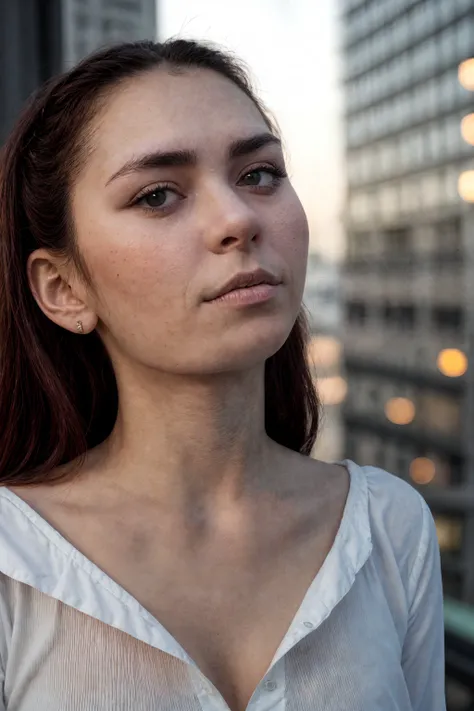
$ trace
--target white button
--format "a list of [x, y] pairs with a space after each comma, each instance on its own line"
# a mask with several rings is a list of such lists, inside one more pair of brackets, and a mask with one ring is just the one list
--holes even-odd
[[277, 686], [276, 682], [272, 681], [266, 681], [264, 685], [264, 686], [267, 691], [271, 691], [275, 690]]
[[315, 626], [309, 621], [305, 621], [304, 624], [307, 628], [312, 628]]
[[211, 695], [214, 693], [213, 687], [209, 684], [203, 684], [202, 687], [203, 691]]

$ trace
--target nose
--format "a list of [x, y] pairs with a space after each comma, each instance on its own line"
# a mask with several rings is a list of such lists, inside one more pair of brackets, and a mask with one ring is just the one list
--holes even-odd
[[260, 235], [260, 228], [258, 216], [255, 210], [249, 202], [248, 196], [238, 194], [238, 188], [234, 189], [230, 186], [220, 186], [206, 191], [201, 208], [202, 225], [204, 240], [207, 249], [217, 254], [235, 250], [248, 250], [252, 244], [256, 242]]

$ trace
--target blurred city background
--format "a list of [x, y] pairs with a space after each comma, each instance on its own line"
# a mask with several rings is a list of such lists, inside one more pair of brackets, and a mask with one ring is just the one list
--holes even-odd
[[324, 408], [324, 422], [315, 455], [332, 462], [346, 457], [386, 469], [408, 481], [422, 493], [434, 514], [441, 549], [445, 595], [446, 665], [449, 711], [474, 711], [474, 0], [161, 0], [0, 0], [0, 141], [4, 140], [24, 100], [44, 79], [70, 66], [94, 48], [118, 41], [179, 35], [215, 41], [238, 53], [249, 65], [259, 94], [276, 115], [284, 136], [293, 181], [307, 210], [312, 234], [305, 300], [312, 326], [311, 356]]

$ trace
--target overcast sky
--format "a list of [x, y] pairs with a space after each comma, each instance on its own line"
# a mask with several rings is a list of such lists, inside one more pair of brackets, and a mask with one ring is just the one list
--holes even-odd
[[344, 185], [341, 131], [338, 55], [337, 0], [158, 0], [158, 28], [160, 39], [175, 35], [209, 39], [235, 51], [249, 66], [261, 97], [275, 115], [281, 127], [290, 158], [290, 168], [294, 184], [306, 209], [310, 222], [312, 247], [332, 259], [337, 259], [341, 254], [343, 240], [340, 219]]

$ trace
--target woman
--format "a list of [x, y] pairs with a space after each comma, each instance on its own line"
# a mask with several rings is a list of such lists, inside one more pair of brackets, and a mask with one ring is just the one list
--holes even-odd
[[348, 463], [329, 465], [309, 458], [318, 425], [318, 406], [305, 356], [305, 330], [301, 307], [308, 243], [307, 219], [287, 178], [280, 139], [239, 65], [221, 51], [179, 39], [162, 44], [128, 44], [101, 51], [43, 88], [28, 106], [4, 149], [1, 187], [1, 314], [0, 571], [0, 645], [4, 707], [10, 711], [214, 710], [275, 709], [323, 711], [439, 711], [444, 708], [442, 604], [439, 558], [433, 521], [421, 497], [405, 483], [381, 471]]

